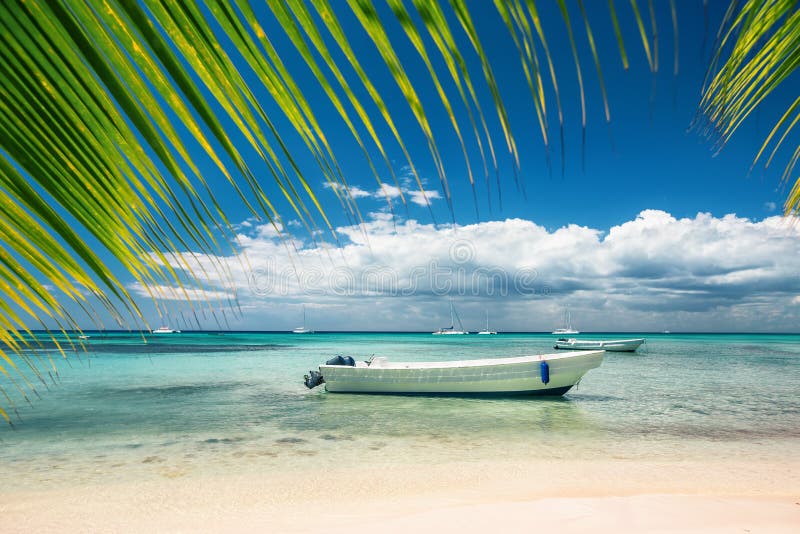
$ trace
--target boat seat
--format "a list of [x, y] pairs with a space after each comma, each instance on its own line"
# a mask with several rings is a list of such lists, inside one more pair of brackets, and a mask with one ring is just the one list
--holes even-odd
[[385, 367], [388, 362], [386, 357], [373, 357], [369, 365], [369, 367]]

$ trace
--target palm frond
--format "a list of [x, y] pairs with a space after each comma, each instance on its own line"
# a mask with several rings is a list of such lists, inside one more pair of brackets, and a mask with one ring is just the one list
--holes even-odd
[[[718, 49], [712, 61], [700, 108], [713, 129], [711, 135], [715, 137], [720, 148], [724, 146], [745, 120], [772, 92], [792, 75], [800, 63], [800, 12], [796, 1], [790, 0], [748, 1], [736, 12], [729, 11], [721, 28]], [[783, 133], [778, 139], [765, 166], [769, 166], [778, 150], [793, 130], [798, 121], [796, 116], [789, 120], [799, 104], [795, 99], [777, 121], [754, 158], [753, 166], [757, 163], [778, 132], [783, 128]], [[785, 206], [785, 214], [800, 211], [800, 199], [796, 182]], [[782, 180], [787, 180], [792, 173], [797, 159], [793, 156], [788, 162]]]

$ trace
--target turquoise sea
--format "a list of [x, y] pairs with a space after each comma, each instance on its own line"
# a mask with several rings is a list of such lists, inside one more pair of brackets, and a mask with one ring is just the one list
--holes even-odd
[[[41, 398], [32, 397], [32, 405], [18, 401], [15, 428], [0, 429], [0, 484], [6, 490], [204, 474], [257, 472], [262, 469], [305, 470], [355, 465], [367, 456], [374, 462], [479, 461], [488, 457], [563, 459], [627, 458], [665, 460], [688, 458], [740, 459], [749, 455], [764, 460], [797, 457], [800, 450], [800, 335], [583, 334], [584, 339], [646, 337], [648, 342], [635, 353], [607, 353], [602, 366], [588, 373], [577, 387], [561, 398], [495, 398], [399, 397], [326, 393], [322, 387], [309, 391], [302, 383], [303, 375], [337, 353], [365, 360], [374, 354], [401, 361], [502, 357], [553, 352], [551, 334], [501, 334], [497, 336], [438, 336], [396, 333], [318, 333], [314, 334], [203, 332], [161, 335], [89, 332], [89, 354], [70, 354], [68, 362], [58, 362], [58, 384], [39, 388]], [[36, 356], [59, 356], [54, 350], [41, 349]]]

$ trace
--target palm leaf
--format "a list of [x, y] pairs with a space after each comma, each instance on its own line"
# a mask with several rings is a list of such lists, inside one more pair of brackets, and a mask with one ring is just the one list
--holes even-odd
[[[495, 174], [499, 181], [499, 176], [496, 157], [486, 121], [469, 72], [466, 67], [466, 63], [455, 42], [454, 37], [439, 3], [422, 0], [413, 0], [414, 5], [424, 24], [446, 65], [451, 78], [456, 87], [468, 116], [483, 165], [486, 188], [490, 191], [488, 168], [481, 132], [485, 135], [486, 142], [490, 153]], [[475, 114], [471, 111], [474, 106], [481, 124], [481, 130], [479, 130], [475, 120]], [[491, 212], [491, 193], [487, 197]], [[468, 100], [465, 91], [470, 94]]]
[[616, 12], [616, 9], [613, 0], [608, 0], [609, 11], [613, 26], [614, 32], [620, 52], [622, 63], [625, 70], [629, 68], [627, 53], [624, 45], [624, 41]]
[[565, 152], [564, 121], [563, 112], [556, 74], [553, 61], [538, 12], [533, 0], [527, 0], [527, 8], [535, 29], [545, 53], [551, 80], [556, 100], [556, 105], [558, 114], [560, 137], [562, 179], [565, 174]]
[[519, 156], [516, 147], [516, 143], [512, 134], [508, 118], [490, 63], [481, 43], [473, 21], [463, 0], [450, 0], [450, 4], [454, 11], [472, 46], [478, 55], [486, 81], [493, 99], [498, 117], [500, 121], [507, 148], [515, 164], [515, 170], [519, 168]]
[[[547, 118], [547, 106], [535, 42], [531, 28], [519, 2], [509, 6], [503, 0], [495, 0], [495, 6], [504, 22], [520, 55], [521, 63], [533, 101], [539, 127], [544, 145], [548, 169], [550, 168], [549, 141], [549, 136]], [[517, 28], [522, 38], [521, 40], [517, 34]]]
[[[366, 0], [348, 0], [348, 4], [363, 28], [372, 40], [390, 72], [397, 86], [400, 90], [427, 141], [428, 149], [431, 156], [444, 192], [453, 220], [454, 216], [452, 204], [452, 197], [442, 160], [435, 142], [433, 133], [423, 106], [422, 102], [397, 55], [373, 5]], [[424, 190], [420, 183], [420, 188]]]
[[468, 152], [457, 120], [451, 104], [432, 64], [421, 36], [401, 0], [388, 0], [389, 5], [414, 48], [423, 61], [449, 118], [462, 150], [469, 180], [473, 195], [474, 206], [478, 217], [478, 203], [475, 182]]
[[[338, 84], [345, 92], [349, 101], [380, 152], [400, 193], [401, 200], [405, 206], [405, 198], [400, 189], [398, 181], [384, 148], [366, 111], [360, 101], [356, 98], [330, 54], [314, 22], [305, 6], [300, 3], [293, 3], [288, 6], [299, 22], [299, 25], [287, 10], [287, 6], [280, 2], [270, 2], [270, 7], [294, 45], [314, 74], [318, 82], [357, 142], [378, 185], [381, 190], [382, 180], [357, 129], [343, 103], [315, 60], [310, 48], [306, 44], [301, 35], [301, 29], [310, 39], [324, 59], [329, 69], [333, 72]], [[271, 57], [277, 56], [252, 12], [243, 8], [242, 9], [251, 27], [256, 28], [260, 40], [266, 45]], [[337, 196], [343, 188], [360, 221], [361, 217], [358, 208], [349, 193], [346, 180], [342, 177], [344, 188], [332, 187]], [[293, 84], [292, 87], [304, 108], [308, 108], [297, 86]], [[393, 213], [391, 197], [386, 195], [387, 204]], [[326, 140], [326, 148], [331, 152]], [[286, 72], [285, 77], [291, 79]], [[277, 65], [283, 64], [278, 60]]]
[[579, 57], [575, 41], [569, 14], [564, 0], [558, 0], [559, 7], [568, 32], [568, 36], [575, 64], [579, 89], [581, 104], [582, 149], [581, 153], [582, 159], [582, 167], [585, 171], [585, 156], [586, 134], [586, 108], [584, 86]]
[[312, 3], [338, 47], [345, 56], [372, 100], [377, 107], [381, 116], [389, 128], [403, 153], [413, 176], [432, 217], [433, 212], [417, 169], [402, 139], [399, 131], [380, 94], [361, 65], [334, 12], [327, 0], [312, 0]]
[[[752, 0], [743, 4], [737, 12], [728, 10], [719, 34], [717, 52], [712, 60], [700, 108], [713, 129], [710, 134], [716, 138], [720, 148], [724, 146], [749, 115], [779, 86], [788, 79], [800, 64], [800, 13], [794, 0], [776, 0], [762, 3]], [[784, 131], [766, 162], [768, 166], [797, 123], [797, 117], [788, 121], [799, 105], [795, 99], [779, 119], [762, 144], [753, 161], [755, 165], [779, 130], [784, 127]], [[798, 187], [796, 182], [784, 207], [787, 214], [798, 211]], [[787, 180], [795, 166], [797, 150], [786, 165], [782, 179]], [[725, 57], [722, 50], [730, 50]]]

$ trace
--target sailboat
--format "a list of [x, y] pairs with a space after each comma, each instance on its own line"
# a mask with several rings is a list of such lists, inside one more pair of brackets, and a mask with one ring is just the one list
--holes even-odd
[[303, 306], [303, 325], [304, 326], [295, 328], [291, 331], [295, 334], [307, 334], [314, 333], [314, 331], [306, 327], [306, 317], [305, 306]]
[[553, 331], [552, 334], [559, 335], [570, 335], [579, 334], [580, 332], [572, 328], [571, 321], [571, 316], [569, 311], [565, 309], [565, 328], [559, 328]]
[[486, 326], [484, 330], [478, 332], [479, 335], [495, 335], [498, 333], [495, 331], [491, 331], [489, 328], [489, 322], [488, 311], [486, 311]]
[[[451, 321], [451, 326], [441, 328], [432, 334], [436, 335], [465, 335], [470, 333], [464, 330], [463, 325], [455, 310], [451, 299], [450, 305]], [[455, 328], [455, 324], [457, 320], [459, 327], [458, 331]]]

